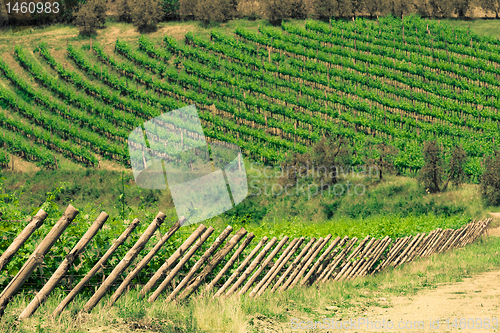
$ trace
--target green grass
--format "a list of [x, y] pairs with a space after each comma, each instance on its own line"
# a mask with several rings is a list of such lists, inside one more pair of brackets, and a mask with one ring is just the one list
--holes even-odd
[[469, 27], [474, 32], [481, 35], [491, 36], [493, 37], [500, 38], [500, 20], [487, 20], [479, 19], [468, 21], [449, 19], [441, 20], [453, 27], [458, 27], [465, 28]]

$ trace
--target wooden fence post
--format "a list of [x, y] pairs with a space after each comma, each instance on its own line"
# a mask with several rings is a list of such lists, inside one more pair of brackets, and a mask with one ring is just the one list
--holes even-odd
[[258, 255], [247, 268], [231, 288], [227, 291], [226, 296], [229, 296], [236, 291], [236, 290], [246, 279], [253, 271], [257, 265], [261, 262], [266, 253], [267, 253], [277, 240], [277, 238], [273, 237], [269, 243], [264, 247]]
[[148, 299], [148, 302], [153, 302], [157, 299], [161, 292], [163, 292], [168, 285], [182, 268], [185, 264], [192, 256], [210, 236], [213, 233], [214, 229], [213, 227], [208, 227], [210, 228], [206, 229], [201, 237], [191, 249], [185, 254], [181, 260], [169, 273], [165, 279], [158, 287]]
[[326, 238], [319, 245], [310, 256], [305, 263], [292, 282], [289, 287], [290, 288], [291, 288], [297, 284], [303, 276], [308, 268], [309, 268], [320, 251], [321, 251], [331, 238], [333, 236], [329, 233]]
[[247, 232], [244, 228], [241, 228], [226, 244], [219, 252], [215, 254], [211, 261], [206, 265], [202, 271], [193, 281], [178, 297], [178, 299], [184, 299], [197, 289], [205, 279], [207, 275], [211, 273], [213, 270], [226, 255], [237, 245], [241, 238], [245, 236]]
[[78, 258], [80, 254], [84, 252], [85, 248], [95, 235], [102, 227], [110, 215], [102, 211], [95, 221], [74, 247], [69, 253], [53, 274], [49, 280], [37, 294], [21, 314], [18, 320], [22, 320], [30, 317], [36, 310], [47, 298], [70, 268], [74, 261]]
[[239, 275], [245, 268], [250, 261], [260, 249], [266, 243], [268, 239], [265, 235], [251, 252], [243, 261], [240, 265], [224, 284], [216, 293], [213, 298], [218, 297], [219, 297]]
[[139, 239], [120, 262], [113, 270], [109, 276], [105, 280], [88, 302], [85, 305], [83, 310], [86, 312], [90, 312], [104, 296], [113, 283], [131, 263], [143, 248], [154, 233], [164, 221], [166, 215], [160, 211], [153, 221]]
[[313, 245], [316, 240], [315, 236], [309, 240], [309, 241], [299, 254], [294, 260], [284, 273], [282, 274], [276, 283], [271, 290], [273, 294], [282, 282], [283, 283], [286, 277], [296, 268], [300, 261], [307, 252]]
[[208, 291], [212, 289], [215, 285], [222, 277], [234, 264], [239, 256], [248, 245], [255, 236], [252, 232], [251, 234], [250, 232], [240, 246], [230, 259], [217, 275], [210, 283], [206, 286], [205, 291]]
[[61, 218], [38, 246], [20, 270], [7, 286], [0, 296], [0, 316], [2, 316], [7, 305], [10, 301], [10, 299], [19, 289], [29, 277], [39, 264], [43, 262], [45, 256], [53, 245], [64, 231], [66, 228], [73, 220], [79, 212], [76, 208], [71, 205], [69, 205]]
[[314, 278], [312, 282], [313, 284], [316, 280], [321, 279], [321, 278], [325, 273], [326, 268], [331, 264], [331, 261], [337, 252], [338, 253], [349, 239], [349, 238], [350, 237], [346, 236], [338, 243], [337, 248], [330, 253], [321, 264], [317, 271], [314, 275]]
[[139, 219], [135, 218], [129, 225], [119, 238], [114, 241], [112, 245], [103, 256], [85, 276], [71, 291], [65, 298], [57, 307], [52, 314], [53, 317], [59, 315], [64, 309], [74, 298], [88, 282], [95, 274], [106, 262], [109, 258], [116, 250], [128, 237], [133, 230], [137, 227], [139, 223]]
[[274, 250], [270, 253], [266, 259], [248, 281], [239, 292], [239, 296], [245, 293], [252, 285], [258, 277], [261, 274], [265, 267], [267, 267], [272, 260], [288, 240], [289, 239], [286, 235], [278, 244]]
[[48, 215], [46, 212], [40, 209], [30, 222], [23, 230], [14, 240], [10, 246], [5, 251], [0, 258], [0, 273], [3, 268], [7, 266], [13, 256], [22, 246], [35, 230], [41, 226]]
[[228, 236], [232, 232], [233, 228], [229, 225], [216, 239], [209, 249], [207, 249], [200, 259], [199, 259], [184, 278], [179, 284], [166, 299], [166, 302], [173, 300], [178, 293], [186, 286], [192, 277], [197, 271], [208, 259], [212, 254], [222, 243]]
[[132, 281], [140, 272], [151, 260], [154, 256], [168, 240], [182, 225], [186, 220], [183, 216], [182, 216], [157, 243], [154, 247], [140, 262], [134, 269], [132, 272], [130, 272], [111, 297], [110, 301], [108, 302], [108, 306], [112, 306], [118, 299]]
[[380, 246], [378, 251], [373, 255], [372, 259], [367, 262], [365, 266], [361, 268], [359, 275], [360, 276], [366, 276], [369, 270], [379, 258], [385, 250], [392, 240], [387, 235], [384, 242], [384, 240], [383, 239], [381, 246]]
[[320, 276], [317, 281], [326, 282], [330, 277], [333, 273], [334, 271], [341, 261], [347, 254], [352, 248], [358, 240], [356, 236], [350, 240], [348, 242], [345, 247], [325, 269], [323, 273]]
[[195, 242], [198, 237], [204, 233], [207, 228], [202, 223], [198, 227], [184, 242], [165, 262], [157, 271], [140, 292], [139, 297], [145, 297], [146, 294], [165, 273], [172, 265], [176, 261], [180, 258], [185, 251]]
[[273, 268], [264, 279], [262, 284], [256, 287], [257, 291], [256, 296], [261, 296], [263, 292], [264, 292], [280, 271], [300, 246], [305, 238], [303, 237], [297, 238], [292, 242]]
[[300, 281], [300, 285], [305, 285], [306, 283], [316, 271], [320, 264], [322, 264], [325, 259], [330, 253], [335, 246], [340, 242], [340, 237], [337, 237], [330, 245], [325, 251], [311, 268], [304, 278]]

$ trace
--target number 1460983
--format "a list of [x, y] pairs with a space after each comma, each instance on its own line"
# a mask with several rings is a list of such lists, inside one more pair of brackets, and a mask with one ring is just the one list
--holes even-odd
[[9, 2], [6, 5], [8, 15], [9, 14], [15, 13], [27, 14], [27, 13], [34, 14], [34, 13], [41, 14], [43, 13], [48, 14], [55, 14], [59, 13], [60, 9], [58, 2], [23, 2], [21, 3], [17, 2], [13, 3]]

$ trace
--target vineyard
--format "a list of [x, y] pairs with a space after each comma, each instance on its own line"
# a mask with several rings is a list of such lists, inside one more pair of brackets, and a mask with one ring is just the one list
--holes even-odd
[[130, 159], [127, 138], [132, 130], [150, 119], [179, 108], [193, 104], [197, 107], [205, 135], [211, 141], [223, 141], [237, 144], [249, 158], [271, 164], [282, 161], [288, 152], [302, 152], [325, 136], [347, 138], [354, 150], [354, 165], [360, 165], [375, 154], [373, 146], [383, 141], [400, 149], [394, 163], [401, 174], [410, 174], [423, 166], [422, 142], [436, 139], [449, 157], [451, 148], [461, 144], [469, 157], [464, 170], [475, 181], [481, 176], [483, 157], [492, 154], [497, 145], [495, 139], [500, 131], [498, 109], [500, 105], [500, 40], [480, 36], [466, 29], [452, 28], [438, 22], [411, 16], [401, 20], [389, 17], [369, 20], [293, 23], [283, 23], [281, 27], [261, 26], [257, 29], [236, 28], [231, 35], [213, 29], [208, 38], [187, 33], [181, 42], [167, 35], [158, 43], [142, 35], [135, 44], [116, 39], [113, 52], [92, 40], [81, 46], [68, 42], [61, 59], [47, 43], [40, 43], [33, 51], [22, 45], [15, 45], [10, 55], [0, 60], [0, 121], [2, 128], [0, 155], [0, 165], [7, 166], [12, 153], [47, 169], [58, 169], [58, 155], [88, 167], [99, 167], [102, 158], [130, 167]]

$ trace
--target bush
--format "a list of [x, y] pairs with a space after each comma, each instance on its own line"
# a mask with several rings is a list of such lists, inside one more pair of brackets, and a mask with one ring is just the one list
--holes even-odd
[[265, 7], [265, 11], [267, 18], [272, 25], [280, 25], [283, 20], [290, 18], [293, 10], [292, 5], [293, 0], [270, 0], [266, 2], [267, 6]]
[[163, 15], [163, 11], [162, 6], [159, 0], [131, 0], [130, 7], [131, 5], [131, 16], [133, 24], [136, 26], [139, 32], [151, 32], [157, 30], [157, 25], [159, 21]]
[[444, 173], [442, 160], [440, 156], [442, 155], [442, 151], [435, 141], [431, 141], [424, 143], [423, 153], [425, 164], [419, 172], [418, 179], [425, 187], [430, 193], [441, 192], [440, 187], [442, 183], [442, 177]]
[[491, 156], [486, 158], [484, 166], [484, 171], [481, 178], [481, 192], [484, 199], [488, 204], [499, 206], [500, 204], [500, 159], [499, 152], [495, 150], [495, 154], [492, 158]]
[[106, 18], [105, 14], [106, 10], [106, 4], [104, 0], [89, 0], [80, 6], [78, 11], [75, 15], [75, 24], [78, 28], [80, 32], [80, 35], [88, 36], [96, 33], [96, 30], [105, 26]]
[[132, 21], [130, 2], [132, 0], [116, 0], [118, 16], [118, 20], [122, 22], [124, 22], [131, 23]]
[[164, 15], [164, 19], [167, 20], [174, 20], [179, 18], [179, 0], [162, 0], [161, 3], [163, 9]]
[[234, 1], [228, 0], [199, 0], [194, 10], [194, 15], [196, 20], [199, 20], [206, 24], [212, 22], [225, 22], [231, 19], [235, 16], [236, 9], [234, 5]]
[[0, 0], [0, 27], [6, 26], [8, 23], [8, 17], [7, 12], [2, 0]]

